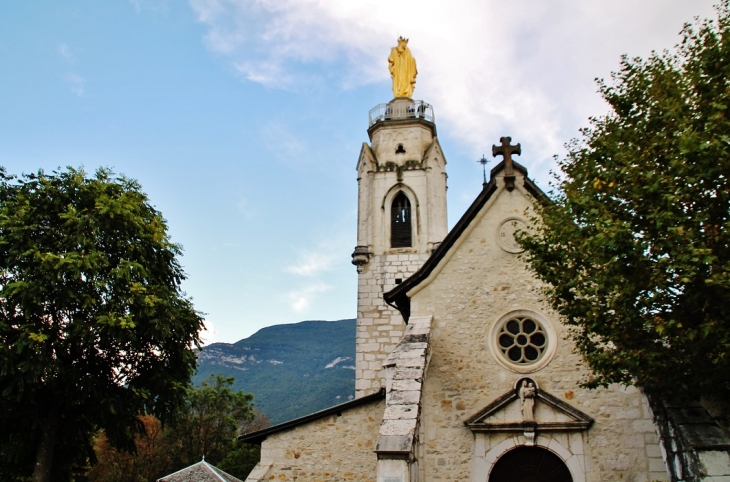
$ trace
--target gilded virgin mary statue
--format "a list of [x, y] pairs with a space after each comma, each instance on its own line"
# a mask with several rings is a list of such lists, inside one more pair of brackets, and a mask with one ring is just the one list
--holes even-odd
[[390, 56], [388, 57], [389, 69], [392, 79], [392, 87], [393, 93], [395, 98], [402, 97], [411, 98], [415, 87], [417, 71], [416, 62], [407, 46], [409, 40], [399, 36], [397, 47], [392, 48]]

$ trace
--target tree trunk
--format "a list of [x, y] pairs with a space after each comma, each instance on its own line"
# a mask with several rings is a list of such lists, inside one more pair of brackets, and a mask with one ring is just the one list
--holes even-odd
[[40, 440], [38, 444], [32, 482], [50, 482], [54, 451], [57, 435], [57, 430], [59, 418], [59, 411], [57, 405], [54, 403], [51, 408], [45, 425], [43, 426]]

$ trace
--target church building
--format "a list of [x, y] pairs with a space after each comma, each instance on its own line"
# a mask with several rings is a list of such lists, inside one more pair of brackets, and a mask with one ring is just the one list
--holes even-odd
[[[357, 159], [358, 203], [357, 247], [351, 257], [358, 273], [356, 372], [356, 399], [330, 409], [243, 436], [241, 441], [261, 444], [261, 459], [246, 482], [280, 481], [475, 482], [569, 482], [686, 480], [668, 465], [677, 447], [663, 447], [647, 397], [637, 387], [613, 386], [592, 391], [578, 386], [588, 372], [559, 318], [541, 299], [541, 286], [520, 258], [521, 248], [514, 238], [515, 231], [528, 225], [529, 211], [535, 202], [548, 200], [528, 176], [529, 155], [505, 136], [492, 150], [502, 161], [492, 169], [480, 193], [452, 229], [448, 232], [446, 201], [446, 158], [439, 144], [433, 107], [423, 101], [411, 100], [416, 68], [403, 38], [390, 57], [395, 99], [370, 110], [368, 136]], [[399, 80], [399, 62], [405, 62], [412, 82]], [[709, 474], [704, 480], [730, 480], [730, 474]]]

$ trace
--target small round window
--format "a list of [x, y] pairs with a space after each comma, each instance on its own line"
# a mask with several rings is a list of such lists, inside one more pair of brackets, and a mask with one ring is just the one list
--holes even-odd
[[506, 360], [512, 363], [520, 365], [531, 365], [541, 360], [547, 351], [548, 345], [548, 337], [545, 329], [541, 323], [531, 317], [523, 316], [517, 316], [508, 319], [503, 322], [497, 333], [497, 344], [499, 349]]

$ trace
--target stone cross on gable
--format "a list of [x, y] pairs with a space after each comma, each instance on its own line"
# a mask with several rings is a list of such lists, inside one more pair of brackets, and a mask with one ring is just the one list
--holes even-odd
[[501, 155], [503, 156], [505, 164], [504, 169], [504, 179], [506, 187], [511, 192], [514, 188], [514, 178], [515, 180], [513, 161], [511, 156], [514, 154], [521, 155], [521, 146], [519, 143], [516, 145], [510, 145], [511, 137], [500, 137], [501, 146], [493, 145], [492, 148], [492, 152], [494, 157]]

